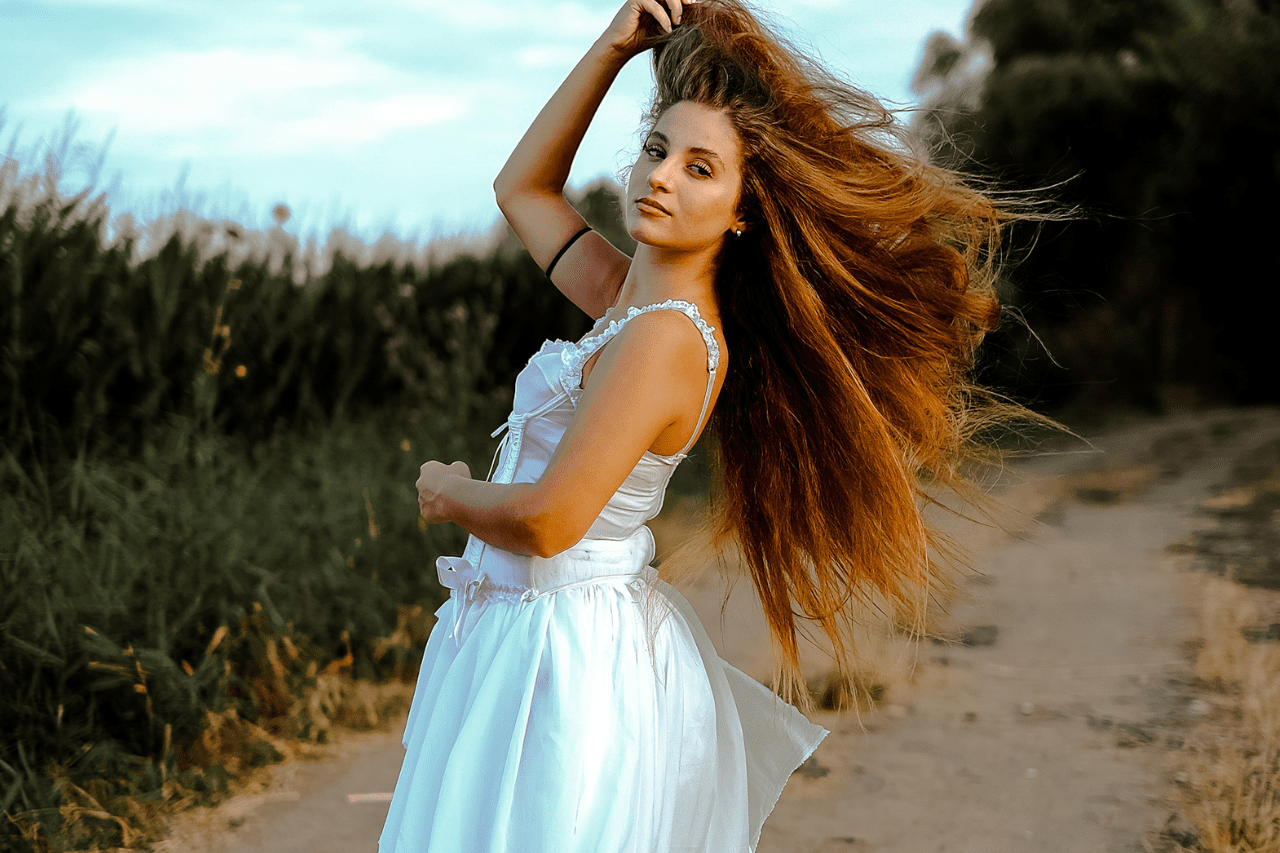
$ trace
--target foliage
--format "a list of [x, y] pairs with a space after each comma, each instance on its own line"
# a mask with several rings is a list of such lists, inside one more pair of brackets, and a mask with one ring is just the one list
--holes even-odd
[[137, 459], [78, 458], [61, 469], [22, 467], [12, 453], [5, 456], [0, 507], [0, 715], [5, 735], [0, 740], [0, 798], [7, 812], [43, 816], [47, 837], [57, 839], [56, 779], [63, 777], [87, 791], [96, 780], [134, 786], [168, 762], [174, 771], [191, 769], [174, 758], [205, 730], [210, 712], [234, 711], [238, 718], [295, 734], [318, 735], [318, 723], [293, 707], [333, 660], [370, 679], [411, 672], [422, 642], [387, 646], [397, 627], [397, 605], [418, 603], [431, 610], [442, 598], [431, 565], [435, 555], [461, 547], [456, 529], [419, 528], [413, 483], [420, 458], [461, 456], [479, 464], [477, 449], [460, 447], [442, 420], [415, 424], [338, 424], [251, 447], [180, 423], [159, 431]]
[[927, 104], [916, 126], [951, 163], [1010, 188], [1030, 188], [1086, 213], [1073, 222], [1015, 228], [1009, 297], [1055, 356], [1053, 362], [1024, 328], [1003, 328], [995, 337], [988, 377], [1016, 392], [1049, 403], [1116, 404], [1158, 408], [1182, 397], [1239, 402], [1275, 400], [1277, 386], [1266, 375], [1269, 362], [1263, 316], [1244, 298], [1230, 299], [1225, 284], [1277, 279], [1280, 259], [1268, 250], [1270, 209], [1280, 181], [1280, 12], [1272, 3], [1152, 0], [1121, 4], [1093, 0], [988, 0], [976, 7], [967, 42], [932, 36], [915, 81]]
[[[101, 196], [61, 194], [57, 162], [29, 175], [12, 158], [0, 163], [0, 805], [0, 847], [54, 850], [145, 844], [150, 804], [217, 795], [237, 767], [279, 759], [289, 737], [318, 740], [352, 702], [359, 718], [375, 716], [368, 690], [343, 687], [342, 673], [370, 680], [412, 678], [433, 609], [443, 598], [432, 567], [435, 556], [460, 549], [460, 530], [420, 525], [413, 482], [424, 458], [462, 459], [483, 472], [491, 449], [485, 428], [505, 416], [512, 378], [544, 336], [577, 337], [589, 323], [509, 239], [422, 248], [387, 238], [369, 246], [336, 229], [324, 246], [303, 245], [279, 226], [259, 232], [178, 212], [139, 228], [127, 214], [112, 218]], [[577, 201], [601, 231], [618, 230], [613, 188], [600, 184]]]
[[210, 247], [184, 240], [176, 230], [153, 256], [131, 264], [138, 237], [129, 235], [107, 244], [105, 217], [86, 218], [84, 207], [51, 196], [23, 215], [12, 203], [0, 218], [0, 335], [7, 344], [0, 353], [2, 429], [10, 448], [20, 457], [73, 458], [81, 449], [141, 451], [149, 426], [173, 414], [259, 441], [281, 428], [300, 428], [393, 405], [407, 409], [445, 411], [462, 421], [497, 410], [513, 373], [525, 360], [512, 349], [551, 329], [573, 331], [573, 308], [544, 284], [539, 269], [524, 255], [497, 251], [485, 258], [459, 257], [427, 270], [386, 259], [361, 267], [337, 251], [324, 272], [295, 285], [292, 254], [239, 259], [224, 251], [205, 258]]

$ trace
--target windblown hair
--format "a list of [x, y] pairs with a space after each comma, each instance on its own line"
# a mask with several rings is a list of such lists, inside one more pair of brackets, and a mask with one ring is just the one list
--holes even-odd
[[721, 320], [730, 353], [729, 371], [710, 424], [719, 452], [711, 522], [719, 545], [736, 544], [749, 569], [778, 653], [775, 685], [787, 698], [807, 702], [800, 671], [797, 619], [815, 622], [828, 638], [843, 669], [853, 652], [851, 605], [860, 600], [887, 604], [914, 626], [938, 574], [929, 552], [933, 539], [921, 515], [924, 482], [963, 486], [962, 467], [982, 426], [1001, 414], [1001, 404], [969, 382], [975, 349], [1001, 313], [994, 290], [995, 260], [1004, 214], [989, 196], [914, 152], [905, 131], [875, 98], [840, 80], [768, 31], [739, 0], [702, 0], [684, 8], [684, 24], [653, 46], [657, 90], [650, 119], [685, 100], [726, 111], [741, 140], [744, 162], [740, 205], [752, 226], [738, 239], [727, 238], [716, 283]]

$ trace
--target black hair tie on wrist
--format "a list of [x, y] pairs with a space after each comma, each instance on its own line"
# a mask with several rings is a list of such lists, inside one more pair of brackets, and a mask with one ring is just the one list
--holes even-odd
[[553, 271], [560, 259], [577, 240], [592, 229], [589, 225], [584, 227], [569, 238], [552, 260], [544, 272], [549, 279]]

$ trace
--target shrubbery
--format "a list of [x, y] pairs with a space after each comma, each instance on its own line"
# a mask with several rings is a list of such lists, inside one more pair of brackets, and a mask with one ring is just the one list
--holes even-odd
[[[589, 322], [551, 287], [527, 255], [500, 239], [453, 257], [386, 239], [370, 247], [336, 231], [324, 247], [302, 246], [279, 227], [256, 233], [180, 213], [139, 230], [126, 216], [112, 220], [99, 197], [61, 197], [51, 176], [23, 175], [12, 160], [0, 167], [0, 684], [0, 845], [66, 850], [137, 842], [141, 803], [218, 789], [227, 767], [272, 757], [271, 733], [322, 738], [334, 705], [316, 689], [336, 671], [374, 679], [411, 675], [421, 651], [426, 616], [441, 599], [433, 558], [462, 546], [458, 530], [419, 525], [413, 485], [421, 461], [461, 458], [482, 472], [489, 463], [488, 427], [505, 418], [513, 376], [544, 336], [577, 337]], [[589, 214], [617, 215], [603, 186], [587, 198]], [[229, 719], [259, 735], [230, 739]], [[208, 747], [216, 729], [225, 752]]]
[[1048, 194], [1079, 215], [1071, 222], [1014, 229], [1013, 253], [1023, 261], [1011, 270], [1007, 301], [1024, 314], [1038, 338], [1014, 323], [994, 335], [987, 353], [988, 378], [1042, 405], [1070, 405], [1076, 414], [1127, 405], [1156, 410], [1177, 405], [1276, 402], [1280, 385], [1272, 379], [1271, 318], [1255, 304], [1258, 285], [1280, 278], [1280, 262], [1271, 250], [1273, 207], [1280, 183], [1280, 6], [1271, 0], [1132, 0], [978, 0], [963, 43], [939, 33], [931, 37], [915, 81], [927, 101], [918, 124], [951, 162], [1008, 186]]

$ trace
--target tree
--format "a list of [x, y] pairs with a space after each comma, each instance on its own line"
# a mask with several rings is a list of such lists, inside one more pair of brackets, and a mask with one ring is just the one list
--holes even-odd
[[916, 128], [946, 161], [1009, 189], [1031, 189], [1083, 214], [1072, 222], [1014, 226], [1007, 297], [1046, 343], [1058, 364], [1041, 354], [1027, 329], [1004, 327], [996, 336], [998, 358], [988, 365], [990, 379], [1050, 405], [1069, 401], [1136, 405], [1159, 409], [1192, 391], [1198, 399], [1249, 403], [1280, 399], [1280, 384], [1270, 378], [1269, 318], [1251, 302], [1249, 282], [1280, 282], [1280, 256], [1268, 251], [1272, 201], [1280, 182], [1280, 3], [1239, 0], [987, 0], [975, 8], [963, 42], [938, 33], [930, 37], [914, 85], [925, 100]]

